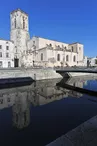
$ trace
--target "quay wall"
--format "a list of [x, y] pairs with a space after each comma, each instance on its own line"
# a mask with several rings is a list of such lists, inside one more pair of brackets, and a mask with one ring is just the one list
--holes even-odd
[[93, 73], [76, 73], [72, 72], [68, 73], [64, 73], [64, 75], [57, 73], [55, 72], [57, 71], [51, 68], [41, 68], [43, 69], [37, 68], [13, 68], [11, 69], [0, 69], [0, 79], [13, 78], [26, 77], [30, 77], [34, 80], [39, 80], [50, 79], [63, 78], [63, 76], [66, 77], [70, 77], [85, 76], [97, 76], [97, 74]]
[[70, 77], [83, 76], [95, 76], [93, 77], [97, 76], [97, 74], [95, 73], [81, 73], [77, 72], [79, 73], [73, 72], [67, 73], [69, 76]]
[[56, 71], [50, 68], [42, 69], [37, 69], [39, 68], [33, 69], [30, 68], [29, 70], [28, 68], [26, 69], [22, 68], [24, 69], [20, 68], [16, 68], [18, 69], [0, 69], [0, 79], [11, 78], [27, 77], [30, 77], [35, 80], [39, 80], [50, 79], [58, 78], [62, 78], [62, 76], [60, 74], [56, 73]]

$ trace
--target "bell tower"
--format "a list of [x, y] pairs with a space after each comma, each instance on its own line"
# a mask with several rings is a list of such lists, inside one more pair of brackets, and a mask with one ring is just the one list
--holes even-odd
[[15, 67], [19, 67], [22, 66], [22, 57], [25, 52], [26, 52], [27, 48], [27, 42], [30, 38], [29, 33], [29, 27], [28, 18], [28, 14], [27, 14], [21, 10], [19, 9], [12, 11], [10, 15], [11, 27], [10, 36], [10, 40], [14, 42], [14, 51], [15, 57], [14, 59]]

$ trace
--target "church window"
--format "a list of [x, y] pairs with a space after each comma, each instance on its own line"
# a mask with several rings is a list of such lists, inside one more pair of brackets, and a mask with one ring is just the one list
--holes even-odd
[[41, 53], [41, 61], [43, 61], [43, 53]]
[[60, 45], [58, 45], [58, 48], [60, 48]]
[[66, 59], [66, 61], [69, 61], [69, 56], [67, 54]]
[[25, 20], [23, 16], [23, 29], [25, 29]]
[[81, 50], [81, 47], [79, 47], [79, 50]]
[[14, 21], [15, 29], [16, 27], [16, 19], [15, 17]]
[[57, 61], [60, 61], [60, 54], [58, 54], [57, 57]]
[[74, 56], [73, 59], [74, 62], [76, 62], [76, 56]]
[[65, 51], [67, 49], [65, 46]]
[[73, 45], [72, 47], [72, 53], [74, 50]]

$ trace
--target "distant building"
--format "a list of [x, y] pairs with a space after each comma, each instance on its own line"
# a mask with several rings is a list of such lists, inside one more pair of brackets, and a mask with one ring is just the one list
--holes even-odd
[[[8, 66], [15, 67], [21, 67], [21, 66], [25, 67], [40, 66], [44, 67], [48, 67], [63, 66], [61, 67], [68, 66], [82, 66], [83, 64], [83, 52], [84, 48], [83, 44], [78, 43], [78, 42], [70, 44], [65, 43], [57, 41], [56, 41], [34, 36], [31, 40], [30, 38], [29, 31], [29, 27], [28, 14], [19, 9], [12, 11], [10, 15], [11, 24], [10, 39], [12, 41], [8, 41], [4, 40], [0, 41], [0, 45], [2, 46], [1, 56], [0, 65], [2, 67], [10, 67]], [[9, 50], [6, 49], [8, 48]]]
[[87, 63], [88, 57], [84, 56], [83, 62], [83, 66], [87, 66]]
[[93, 58], [88, 58], [87, 61], [89, 65], [87, 66], [97, 66], [97, 58], [95, 57]]

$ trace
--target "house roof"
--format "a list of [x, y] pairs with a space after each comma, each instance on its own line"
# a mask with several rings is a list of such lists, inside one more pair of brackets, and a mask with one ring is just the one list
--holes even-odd
[[38, 36], [34, 36], [34, 37], [43, 39], [53, 41], [60, 43], [62, 43], [68, 45], [68, 43], [62, 42], [57, 40], [46, 38]]
[[0, 40], [8, 42], [10, 42], [15, 43], [13, 41], [9, 40], [5, 40], [1, 38], [0, 39]]

